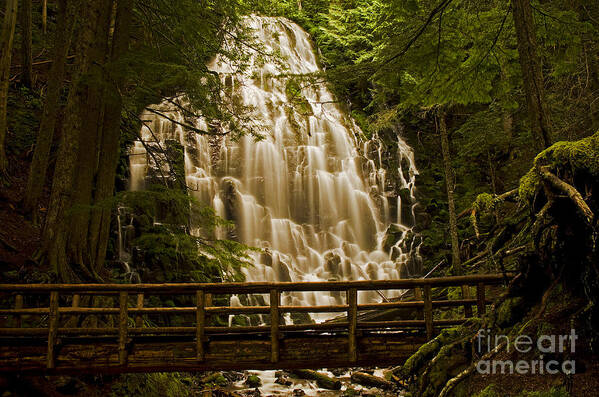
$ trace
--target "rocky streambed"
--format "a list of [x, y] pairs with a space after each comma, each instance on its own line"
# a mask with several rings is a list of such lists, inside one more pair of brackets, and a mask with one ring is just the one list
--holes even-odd
[[265, 396], [323, 396], [327, 397], [372, 396], [388, 397], [402, 395], [402, 390], [398, 383], [392, 379], [392, 372], [388, 369], [339, 369], [314, 371], [310, 370], [275, 371], [213, 372], [204, 374], [199, 380], [206, 396], [210, 391], [213, 395], [234, 397]]

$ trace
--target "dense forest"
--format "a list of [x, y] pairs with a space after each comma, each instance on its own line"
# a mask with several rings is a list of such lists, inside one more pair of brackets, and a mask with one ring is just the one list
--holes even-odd
[[[0, 283], [130, 283], [335, 280], [499, 273], [516, 275], [487, 315], [442, 332], [407, 361], [388, 371], [399, 395], [428, 396], [571, 396], [594, 395], [598, 387], [599, 273], [597, 251], [599, 167], [599, 2], [579, 0], [170, 0], [2, 0], [0, 46]], [[487, 376], [476, 373], [474, 343], [479, 328], [509, 335], [578, 332], [577, 373], [551, 376]], [[167, 396], [199, 395], [199, 389], [235, 383], [230, 374], [146, 374], [48, 378], [5, 377], [0, 372], [0, 389], [7, 395], [62, 395]], [[253, 238], [263, 227], [261, 217], [275, 224], [268, 238]], [[444, 292], [467, 299], [476, 293], [466, 287]], [[341, 242], [335, 249], [313, 248], [328, 243], [331, 234]], [[515, 359], [503, 344], [490, 353]], [[345, 387], [343, 395], [376, 395]], [[315, 148], [338, 145], [320, 158]], [[263, 90], [280, 101], [261, 103]], [[318, 105], [332, 122], [318, 122]], [[330, 175], [309, 168], [325, 162]], [[330, 234], [321, 238], [319, 228], [331, 223]], [[262, 26], [270, 20], [277, 26], [275, 34]], [[313, 185], [318, 187], [314, 206], [310, 203]], [[319, 261], [321, 267], [311, 273], [310, 261]], [[295, 26], [310, 36], [305, 44]], [[292, 131], [289, 136], [277, 134], [279, 128]], [[353, 243], [361, 253], [347, 254]], [[286, 60], [287, 49], [298, 61]], [[282, 156], [288, 169], [278, 169]], [[278, 184], [291, 186], [283, 193]]]

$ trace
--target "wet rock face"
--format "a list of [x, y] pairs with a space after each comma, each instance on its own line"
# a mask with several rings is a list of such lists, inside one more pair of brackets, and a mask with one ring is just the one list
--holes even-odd
[[[242, 125], [262, 134], [264, 139], [256, 140], [251, 136], [210, 137], [185, 130], [180, 124], [189, 124], [206, 131], [228, 132], [226, 122], [217, 125], [201, 117], [194, 119], [166, 102], [155, 107], [179, 124], [149, 113], [140, 116], [152, 126], [141, 130], [143, 142], [155, 142], [172, 154], [175, 160], [169, 167], [184, 178], [189, 194], [201, 202], [213, 207], [218, 215], [235, 223], [236, 227], [218, 237], [233, 239], [251, 246], [269, 250], [268, 254], [250, 253], [254, 267], [243, 269], [247, 281], [313, 281], [398, 278], [401, 267], [408, 262], [413, 243], [403, 245], [400, 252], [390, 250], [403, 237], [401, 233], [389, 237], [383, 250], [381, 240], [386, 229], [396, 223], [411, 226], [416, 170], [412, 151], [400, 137], [402, 131], [394, 130], [366, 137], [346, 111], [339, 106], [325, 83], [306, 83], [297, 76], [318, 73], [320, 69], [310, 37], [299, 26], [284, 18], [249, 16], [244, 19], [266, 51], [281, 54], [282, 63], [259, 58], [243, 71], [239, 71], [225, 58], [214, 59], [207, 67], [221, 77], [223, 89], [232, 102], [226, 105], [255, 108], [256, 116], [251, 125]], [[147, 174], [160, 172], [147, 148], [136, 145], [130, 156], [133, 190], [144, 189]], [[320, 292], [295, 294], [299, 304], [343, 302], [344, 297]]]
[[383, 241], [383, 248], [386, 252], [390, 252], [393, 246], [402, 240], [406, 232], [406, 229], [396, 224], [391, 224], [387, 229]]

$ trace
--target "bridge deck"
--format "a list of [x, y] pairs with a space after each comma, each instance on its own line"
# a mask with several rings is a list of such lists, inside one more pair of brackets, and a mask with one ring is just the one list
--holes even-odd
[[400, 363], [414, 353], [427, 338], [423, 335], [411, 335], [403, 333], [380, 333], [357, 337], [357, 361], [348, 363], [349, 348], [347, 335], [302, 334], [285, 336], [280, 342], [279, 359], [275, 364], [271, 360], [271, 342], [269, 336], [232, 336], [215, 337], [206, 343], [204, 361], [197, 361], [195, 337], [145, 337], [137, 339], [128, 347], [128, 360], [125, 366], [119, 365], [119, 344], [112, 338], [62, 338], [56, 348], [55, 369], [46, 369], [46, 358], [47, 344], [36, 339], [0, 340], [0, 372], [63, 374], [68, 373], [100, 373], [189, 371], [222, 370], [331, 368], [353, 366], [388, 366]]
[[[504, 275], [481, 275], [448, 278], [318, 283], [264, 283], [128, 285], [119, 284], [39, 285], [0, 285], [0, 372], [39, 373], [112, 373], [133, 372], [306, 368], [369, 366], [383, 366], [400, 364], [441, 328], [461, 323], [474, 314], [482, 315], [490, 302], [486, 294], [487, 286], [500, 284], [506, 280]], [[293, 294], [299, 291], [345, 291], [345, 304], [326, 306], [281, 306], [281, 294]], [[416, 301], [358, 304], [359, 291], [413, 289]], [[344, 318], [324, 324], [286, 324], [281, 318], [287, 313], [344, 313]], [[229, 294], [260, 294], [267, 305], [238, 307], [220, 306], [212, 302], [227, 303]], [[457, 300], [439, 299], [449, 295], [437, 293], [448, 287], [476, 286], [476, 297], [464, 296]], [[224, 326], [232, 316], [261, 316], [262, 326]], [[398, 316], [382, 321], [365, 321], [358, 313], [370, 311], [388, 312], [397, 308]], [[442, 319], [436, 319], [442, 311], [449, 309]], [[155, 307], [166, 301], [170, 302], [168, 307]], [[410, 317], [400, 317], [400, 313], [410, 313]]]

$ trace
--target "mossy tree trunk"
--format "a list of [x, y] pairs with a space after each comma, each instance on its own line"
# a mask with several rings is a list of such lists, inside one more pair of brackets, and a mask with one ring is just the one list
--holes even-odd
[[32, 69], [32, 0], [22, 0], [19, 13], [20, 17], [21, 37], [21, 62], [22, 66], [21, 71], [21, 83], [30, 89], [32, 85], [33, 76]]
[[60, 106], [60, 96], [64, 80], [66, 63], [75, 21], [75, 0], [58, 0], [58, 7], [57, 28], [52, 57], [52, 64], [49, 76], [42, 116], [28, 179], [24, 202], [24, 210], [36, 219], [38, 202], [43, 190], [46, 177], [50, 152], [55, 132]]
[[80, 109], [83, 127], [80, 132], [81, 145], [78, 155], [76, 167], [77, 171], [74, 183], [74, 194], [73, 209], [69, 227], [69, 235], [67, 247], [67, 256], [70, 262], [78, 264], [82, 268], [93, 274], [95, 253], [90, 252], [88, 244], [88, 235], [95, 175], [98, 163], [99, 145], [103, 131], [104, 107], [103, 97], [106, 78], [105, 66], [108, 58], [109, 39], [113, 4], [113, 0], [95, 0], [101, 4], [100, 12], [97, 17], [96, 26], [96, 37], [90, 49], [91, 66], [87, 77], [91, 83], [87, 86], [86, 101]]
[[[439, 107], [437, 115], [438, 119], [438, 127], [441, 139], [441, 145], [443, 162], [446, 185], [449, 217], [449, 226], [451, 242], [452, 258], [452, 271], [456, 276], [464, 273], [461, 265], [460, 249], [457, 222], [457, 217], [455, 205], [455, 173], [452, 164], [449, 137], [446, 120], [446, 115], [442, 107]], [[462, 286], [461, 290], [463, 298], [468, 299], [470, 296], [467, 286]], [[468, 318], [472, 315], [471, 308], [465, 306], [465, 313]]]
[[121, 63], [128, 52], [129, 46], [131, 24], [133, 16], [133, 0], [118, 0], [117, 9], [110, 65], [108, 69], [113, 85], [109, 85], [105, 91], [105, 107], [102, 138], [100, 142], [100, 152], [94, 197], [94, 206], [92, 210], [89, 233], [89, 241], [90, 251], [95, 257], [93, 270], [98, 271], [104, 262], [108, 245], [111, 217], [111, 209], [107, 202], [113, 196], [116, 171], [119, 157], [121, 114], [123, 102], [121, 93], [125, 83], [126, 71]]
[[84, 134], [83, 129], [87, 128], [82, 119], [82, 111], [85, 107], [90, 84], [94, 84], [90, 78], [90, 71], [93, 63], [92, 50], [94, 44], [99, 38], [99, 28], [97, 23], [103, 11], [104, 1], [85, 0], [80, 2], [80, 9], [85, 10], [79, 30], [77, 48], [77, 65], [73, 76], [65, 113], [65, 120], [61, 137], [52, 184], [52, 188], [44, 230], [42, 236], [42, 257], [48, 260], [53, 269], [63, 281], [67, 282], [76, 279], [74, 272], [69, 266], [69, 260], [67, 256], [67, 241], [69, 234], [70, 221], [73, 209], [73, 189], [81, 138]]
[[10, 80], [10, 69], [14, 36], [16, 25], [18, 4], [18, 0], [6, 0], [6, 4], [4, 12], [4, 18], [0, 35], [0, 178], [6, 174], [7, 168], [7, 162], [5, 148], [5, 144], [7, 128], [7, 113], [8, 91]]
[[529, 118], [533, 137], [536, 146], [539, 151], [548, 147], [552, 144], [551, 129], [545, 96], [544, 81], [541, 62], [538, 52], [538, 47], [535, 27], [530, 0], [513, 0], [513, 17], [515, 24], [517, 43], [527, 104]]
[[450, 146], [446, 122], [446, 115], [443, 109], [439, 107], [437, 112], [438, 124], [438, 129], [440, 134], [443, 163], [447, 194], [449, 218], [449, 226], [452, 250], [452, 264], [454, 271], [458, 272], [461, 262], [460, 254], [456, 212], [454, 195], [455, 183], [455, 176], [451, 160]]

